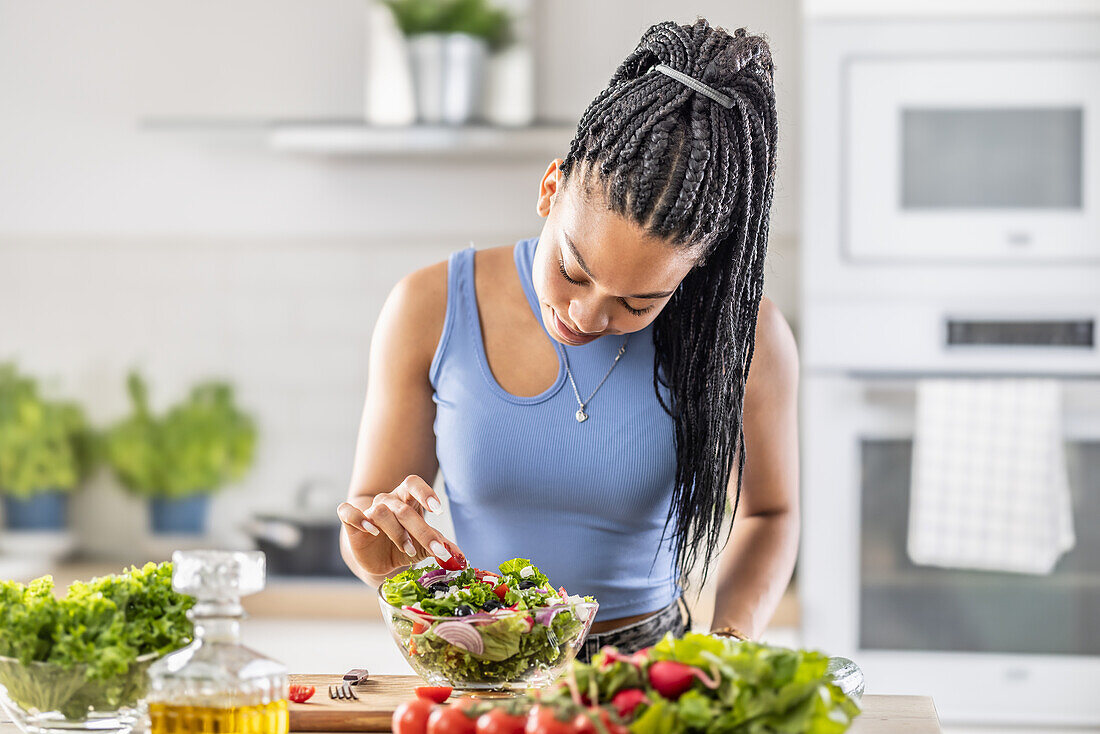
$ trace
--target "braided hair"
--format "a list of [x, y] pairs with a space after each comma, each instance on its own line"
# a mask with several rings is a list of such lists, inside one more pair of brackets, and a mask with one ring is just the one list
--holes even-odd
[[[777, 131], [771, 52], [765, 40], [739, 29], [731, 35], [700, 18], [692, 26], [666, 22], [652, 26], [584, 113], [561, 168], [563, 181], [579, 180], [587, 192], [598, 186], [611, 210], [667, 241], [698, 250], [699, 259], [654, 323], [654, 387], [664, 410], [674, 419], [677, 466], [673, 496], [663, 536], [675, 548], [675, 562], [683, 578], [702, 559], [705, 569], [729, 535], [722, 533], [729, 479], [735, 465], [738, 484], [732, 510], [736, 513], [744, 464], [743, 404], [762, 289], [775, 163]], [[652, 68], [659, 62], [693, 77], [733, 99], [729, 109]]]

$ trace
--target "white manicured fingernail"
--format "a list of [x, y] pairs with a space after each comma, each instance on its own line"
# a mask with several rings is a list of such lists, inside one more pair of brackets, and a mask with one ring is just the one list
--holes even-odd
[[434, 513], [440, 513], [442, 509], [440, 502], [436, 498], [430, 497], [427, 501], [427, 505], [429, 510]]
[[379, 533], [379, 529], [368, 521], [364, 520], [361, 524], [362, 529], [367, 532], [373, 535], [377, 536]]
[[429, 547], [435, 557], [443, 561], [450, 559], [452, 555], [448, 550], [444, 544], [436, 540], [430, 543]]
[[416, 552], [414, 547], [411, 541], [406, 541], [403, 547], [407, 555], [411, 557], [415, 556]]

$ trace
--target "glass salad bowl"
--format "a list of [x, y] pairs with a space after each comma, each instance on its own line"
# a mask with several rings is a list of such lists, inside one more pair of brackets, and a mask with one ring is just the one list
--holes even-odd
[[138, 723], [140, 716], [138, 705], [147, 688], [146, 670], [160, 655], [152, 653], [137, 658], [127, 666], [124, 672], [101, 679], [88, 679], [86, 665], [66, 665], [37, 661], [24, 664], [14, 658], [0, 657], [0, 706], [21, 731], [31, 734], [83, 731], [110, 732], [128, 732]]
[[383, 616], [395, 642], [414, 671], [430, 684], [450, 686], [461, 691], [518, 691], [549, 686], [575, 657], [595, 617], [598, 606], [596, 601], [567, 600], [544, 607], [512, 610], [506, 607], [459, 616], [434, 616], [409, 606], [400, 607], [392, 605], [379, 595]]

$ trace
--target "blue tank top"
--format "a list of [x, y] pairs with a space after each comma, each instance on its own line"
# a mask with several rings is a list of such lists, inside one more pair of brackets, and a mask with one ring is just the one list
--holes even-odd
[[[625, 355], [586, 408], [590, 418], [581, 424], [574, 418], [578, 407], [558, 348], [558, 377], [543, 394], [519, 397], [504, 390], [494, 378], [485, 355], [474, 285], [474, 248], [453, 253], [449, 260], [446, 315], [442, 335], [429, 371], [434, 390], [436, 447], [458, 543], [472, 565], [489, 569], [512, 557], [527, 557], [570, 593], [596, 596], [600, 606], [597, 619], [611, 619], [654, 611], [670, 604], [679, 594], [672, 546], [661, 540], [675, 481], [674, 423], [658, 403], [653, 386], [654, 350], [651, 326], [630, 335]], [[610, 335], [579, 347], [564, 347], [580, 394], [586, 398], [607, 372], [623, 339]], [[527, 299], [540, 324], [542, 320], [532, 281], [532, 262], [538, 238], [519, 241], [514, 250], [515, 263]]]

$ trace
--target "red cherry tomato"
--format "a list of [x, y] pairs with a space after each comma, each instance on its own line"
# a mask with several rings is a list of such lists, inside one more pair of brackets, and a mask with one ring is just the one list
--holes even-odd
[[432, 702], [426, 699], [416, 697], [416, 699], [402, 703], [395, 710], [391, 720], [391, 726], [393, 734], [426, 734], [428, 722], [433, 706]]
[[572, 722], [560, 720], [557, 716], [555, 710], [551, 707], [542, 704], [534, 706], [528, 715], [525, 726], [525, 734], [573, 734]]
[[494, 593], [496, 594], [502, 602], [509, 590], [509, 588], [506, 584], [502, 583], [493, 588]]
[[476, 723], [476, 734], [524, 734], [526, 723], [525, 716], [511, 714], [503, 708], [494, 708], [479, 717]]
[[468, 564], [464, 555], [458, 549], [447, 547], [452, 553], [450, 558], [445, 561], [436, 557], [435, 559], [440, 567], [448, 571], [458, 571], [466, 568]]
[[429, 717], [426, 734], [476, 734], [476, 721], [468, 715], [462, 706], [442, 705], [434, 708]]
[[304, 703], [312, 697], [316, 690], [314, 686], [301, 684], [293, 684], [289, 686], [289, 700], [295, 703]]
[[452, 687], [446, 686], [423, 686], [415, 688], [416, 696], [427, 699], [437, 704], [441, 704], [449, 698], [452, 692]]
[[412, 630], [412, 634], [422, 634], [430, 628], [430, 624], [426, 622], [417, 620], [413, 622]]

